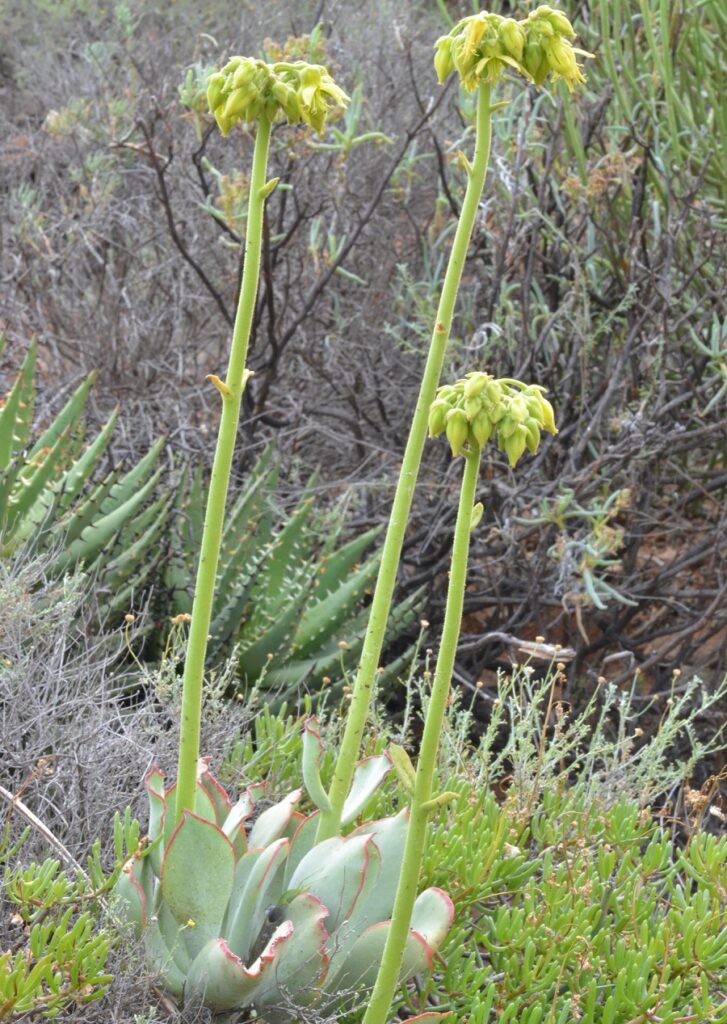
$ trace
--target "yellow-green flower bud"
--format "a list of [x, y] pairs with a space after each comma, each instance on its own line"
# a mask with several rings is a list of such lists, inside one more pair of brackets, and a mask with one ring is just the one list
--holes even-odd
[[469, 429], [467, 418], [463, 410], [455, 409], [447, 412], [446, 431], [446, 435], [451, 447], [453, 456], [457, 456], [468, 439]]
[[452, 45], [453, 39], [449, 36], [442, 36], [435, 44], [436, 51], [434, 59], [434, 64], [439, 83], [443, 84], [454, 69], [454, 62], [452, 56]]
[[499, 36], [506, 51], [516, 62], [521, 63], [523, 56], [523, 52], [526, 40], [525, 32], [520, 24], [512, 18], [505, 18], [499, 28]]
[[486, 384], [485, 393], [489, 401], [494, 405], [498, 405], [502, 402], [503, 394], [502, 385], [496, 380], [491, 380]]
[[464, 385], [464, 394], [466, 399], [477, 397], [484, 389], [491, 379], [488, 374], [480, 372], [474, 372], [467, 375]]
[[525, 426], [518, 424], [510, 435], [504, 441], [503, 446], [508, 458], [511, 468], [515, 467], [519, 459], [522, 455], [526, 447], [527, 433]]
[[527, 401], [521, 395], [517, 395], [510, 400], [508, 412], [518, 424], [524, 424], [529, 415], [529, 411]]
[[475, 397], [476, 398], [465, 398], [464, 405], [463, 407], [466, 415], [469, 422], [472, 422], [476, 416], [480, 413], [482, 406], [480, 399]]
[[554, 417], [554, 411], [551, 403], [539, 393], [539, 398], [541, 409], [541, 416], [540, 421], [543, 429], [554, 435], [558, 432]]
[[237, 89], [241, 89], [254, 79], [257, 68], [256, 64], [253, 60], [247, 59], [243, 59], [237, 69], [232, 76], [232, 88]]
[[252, 102], [255, 98], [255, 94], [249, 89], [237, 89], [230, 93], [225, 103], [224, 108], [223, 115], [226, 120], [241, 119], [246, 109]]
[[447, 420], [447, 415], [450, 410], [449, 404], [441, 400], [437, 400], [432, 405], [430, 409], [428, 423], [430, 436], [435, 437], [442, 433], [446, 426]]
[[226, 81], [226, 77], [220, 73], [215, 73], [210, 76], [207, 83], [207, 98], [210, 111], [214, 113], [221, 104], [223, 100], [223, 92]]
[[545, 23], [549, 25], [556, 34], [574, 37], [576, 34], [568, 18], [561, 12], [555, 10], [549, 6], [541, 5], [535, 11], [531, 12], [530, 18], [534, 20], [542, 19]]
[[470, 425], [471, 432], [479, 447], [482, 448], [490, 438], [493, 432], [493, 424], [484, 409], [475, 418]]
[[523, 64], [535, 85], [539, 87], [542, 85], [548, 73], [549, 67], [547, 56], [542, 46], [537, 42], [528, 42], [524, 49], [523, 60]]
[[540, 428], [538, 422], [535, 418], [531, 417], [525, 422], [526, 434], [526, 444], [528, 449], [532, 454], [536, 454], [540, 441]]

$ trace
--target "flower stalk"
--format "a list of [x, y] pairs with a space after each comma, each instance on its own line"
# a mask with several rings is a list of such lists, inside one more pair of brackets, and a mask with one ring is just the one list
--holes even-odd
[[336, 835], [340, 830], [342, 808], [351, 783], [354, 765], [358, 757], [380, 659], [406, 529], [426, 437], [428, 415], [440, 378], [456, 300], [468, 247], [485, 182], [491, 143], [491, 91], [489, 83], [482, 82], [478, 89], [476, 113], [476, 137], [473, 159], [468, 168], [468, 184], [447, 268], [428, 355], [397, 485], [382, 553], [380, 568], [371, 605], [369, 622], [329, 796], [330, 809], [322, 813], [317, 841]]
[[267, 117], [261, 116], [258, 122], [250, 184], [243, 273], [226, 377], [223, 381], [213, 375], [209, 378], [221, 395], [222, 409], [205, 515], [184, 672], [177, 782], [176, 819], [180, 819], [183, 811], [194, 809], [197, 768], [200, 749], [200, 729], [204, 670], [228, 490], [240, 414], [242, 396], [249, 373], [246, 369], [247, 352], [257, 293], [261, 253], [264, 206], [267, 197], [266, 176], [271, 124]]
[[375, 986], [362, 1024], [386, 1024], [390, 1005], [397, 987], [400, 968], [417, 892], [429, 816], [435, 805], [431, 804], [441, 731], [444, 723], [462, 618], [471, 532], [481, 513], [481, 506], [474, 506], [482, 449], [472, 441], [464, 454], [465, 463], [455, 530], [443, 631], [421, 744], [410, 808], [410, 821], [390, 928]]

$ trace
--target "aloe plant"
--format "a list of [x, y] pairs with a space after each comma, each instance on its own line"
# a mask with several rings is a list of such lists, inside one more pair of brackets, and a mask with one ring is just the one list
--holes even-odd
[[[312, 499], [313, 477], [300, 502], [281, 529], [274, 511], [279, 469], [270, 446], [253, 467], [245, 485], [231, 507], [224, 525], [216, 584], [216, 602], [207, 649], [208, 664], [217, 662], [238, 644], [240, 687], [258, 683], [270, 702], [294, 701], [302, 684], [317, 693], [332, 679], [335, 688], [360, 654], [366, 618], [364, 598], [375, 577], [380, 557], [376, 551], [365, 557], [380, 531], [372, 529], [339, 546], [343, 522], [340, 517], [328, 526], [324, 544]], [[192, 612], [190, 584], [199, 555], [202, 536], [202, 474], [198, 471], [179, 485], [170, 527], [170, 554], [166, 560], [162, 591], [157, 606], [157, 617], [175, 618]], [[394, 608], [386, 639], [392, 643], [413, 623], [422, 602], [419, 591]], [[384, 683], [399, 671], [405, 654], [389, 665], [382, 678]]]
[[112, 434], [119, 411], [115, 411], [95, 437], [86, 441], [83, 416], [95, 373], [85, 378], [50, 424], [34, 442], [31, 437], [35, 395], [36, 340], [32, 340], [17, 378], [0, 409], [0, 557], [8, 557], [21, 548], [49, 551], [48, 572], [61, 574], [79, 563], [98, 574], [98, 592], [104, 613], [128, 610], [134, 595], [146, 584], [155, 565], [154, 551], [165, 522], [168, 499], [155, 493], [160, 474], [157, 464], [164, 441], [160, 439], [134, 467], [124, 474], [114, 469], [98, 482], [93, 481]]
[[[342, 1007], [351, 995], [372, 985], [386, 939], [407, 829], [408, 812], [361, 825], [346, 836], [315, 845], [319, 811], [306, 815], [297, 808], [303, 795], [300, 788], [255, 816], [255, 805], [265, 786], [250, 786], [233, 805], [204, 760], [199, 762], [194, 805], [175, 826], [176, 785], [165, 789], [163, 774], [154, 768], [144, 781], [149, 802], [149, 837], [127, 862], [115, 887], [128, 917], [144, 940], [149, 960], [168, 992], [181, 999], [197, 999], [218, 1012], [253, 1006], [270, 1024], [291, 1019], [291, 1004]], [[399, 975], [402, 980], [431, 969], [435, 952], [448, 933], [454, 913], [450, 899], [435, 886], [422, 892], [416, 902]], [[392, 766], [387, 755], [376, 755], [358, 763], [343, 814], [347, 825], [356, 820]], [[322, 748], [314, 719], [305, 724], [303, 775], [312, 800], [326, 800], [318, 773]]]

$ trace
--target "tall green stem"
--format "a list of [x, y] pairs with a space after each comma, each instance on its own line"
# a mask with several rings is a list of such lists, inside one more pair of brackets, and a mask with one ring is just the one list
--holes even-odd
[[222, 410], [207, 502], [184, 673], [177, 783], [176, 815], [179, 820], [183, 810], [194, 808], [197, 766], [200, 744], [200, 728], [204, 669], [228, 490], [246, 375], [245, 368], [250, 331], [254, 312], [259, 276], [267, 162], [271, 125], [265, 117], [258, 121], [250, 185], [243, 273], [225, 384], [214, 379], [222, 398]]
[[339, 833], [343, 806], [351, 784], [355, 763], [358, 757], [383, 644], [407, 524], [427, 432], [428, 415], [440, 378], [457, 295], [476, 214], [484, 186], [489, 158], [491, 133], [490, 86], [482, 82], [478, 87], [475, 150], [468, 177], [468, 183], [442, 289], [434, 330], [394, 498], [360, 662], [329, 796], [331, 808], [321, 814], [317, 842]]
[[411, 805], [411, 815], [391, 924], [375, 986], [362, 1024], [385, 1024], [396, 988], [416, 897], [425, 842], [428, 816], [427, 802], [431, 799], [441, 732], [445, 717], [462, 618], [473, 509], [480, 463], [480, 452], [479, 448], [467, 454], [455, 530], [443, 633], [421, 744]]

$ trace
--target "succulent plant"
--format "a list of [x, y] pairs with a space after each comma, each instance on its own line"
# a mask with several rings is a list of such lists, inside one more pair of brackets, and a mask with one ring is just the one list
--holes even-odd
[[6, 557], [23, 548], [50, 551], [48, 570], [59, 574], [80, 563], [98, 574], [98, 593], [103, 612], [127, 610], [133, 598], [145, 585], [155, 565], [156, 541], [164, 528], [168, 499], [154, 493], [161, 470], [155, 468], [164, 441], [160, 439], [126, 475], [114, 469], [95, 485], [91, 482], [110, 439], [117, 417], [116, 410], [94, 439], [86, 443], [82, 417], [95, 374], [86, 377], [48, 427], [33, 444], [30, 437], [34, 410], [36, 342], [32, 341], [14, 385], [0, 408], [0, 555]]
[[[154, 768], [145, 779], [150, 811], [148, 839], [124, 865], [116, 889], [126, 914], [144, 940], [149, 960], [167, 991], [179, 999], [200, 999], [213, 1010], [224, 1011], [252, 1006], [273, 1024], [291, 1019], [290, 1005], [342, 1006], [355, 991], [372, 986], [386, 939], [408, 824], [408, 811], [360, 826], [346, 835], [315, 843], [319, 811], [307, 815], [298, 810], [303, 790], [296, 790], [255, 817], [255, 805], [265, 786], [250, 786], [234, 805], [203, 760], [199, 763], [194, 811], [186, 811], [175, 828], [176, 787], [165, 788], [163, 774]], [[442, 890], [430, 887], [417, 898], [401, 973], [402, 980], [432, 968], [434, 954], [450, 929], [453, 904]], [[359, 762], [343, 815], [352, 824], [392, 766], [387, 755], [378, 755]], [[307, 723], [304, 741], [304, 778], [312, 800], [326, 800], [317, 772], [322, 747], [313, 719]]]
[[[316, 692], [326, 686], [326, 679], [342, 682], [343, 673], [354, 665], [362, 645], [367, 612], [364, 603], [368, 588], [373, 584], [381, 557], [378, 550], [364, 558], [379, 531], [374, 528], [337, 547], [344, 520], [334, 521], [322, 543], [320, 525], [316, 522], [312, 494], [315, 477], [310, 480], [301, 500], [281, 529], [275, 510], [279, 469], [270, 446], [255, 464], [227, 516], [223, 532], [214, 611], [207, 650], [208, 662], [213, 664], [238, 644], [240, 685], [260, 684], [268, 697], [279, 702], [298, 698], [301, 683]], [[196, 473], [179, 484], [169, 537], [169, 554], [165, 561], [164, 590], [157, 604], [157, 617], [171, 618], [192, 612], [191, 586], [202, 540], [203, 485], [201, 473]], [[391, 644], [415, 621], [421, 605], [421, 592], [415, 593], [394, 607], [386, 638]], [[383, 684], [400, 670], [405, 654], [388, 667]]]

